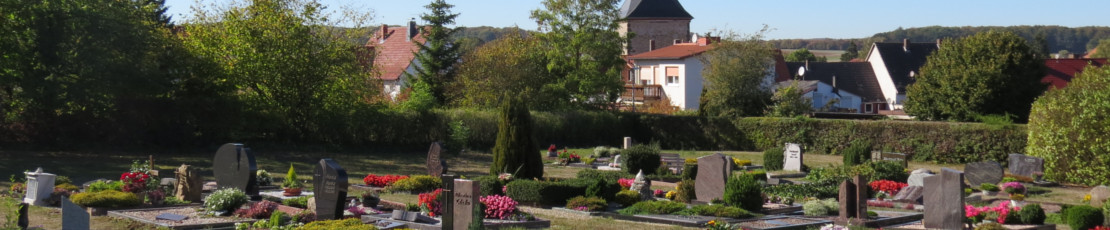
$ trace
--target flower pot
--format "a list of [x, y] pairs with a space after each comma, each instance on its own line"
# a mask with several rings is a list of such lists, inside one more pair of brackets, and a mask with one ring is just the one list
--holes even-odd
[[372, 198], [363, 198], [362, 201], [362, 206], [365, 207], [370, 207], [372, 208], [377, 206], [380, 202], [380, 198], [374, 197], [370, 197]]
[[301, 188], [284, 188], [283, 196], [298, 196], [302, 194]]

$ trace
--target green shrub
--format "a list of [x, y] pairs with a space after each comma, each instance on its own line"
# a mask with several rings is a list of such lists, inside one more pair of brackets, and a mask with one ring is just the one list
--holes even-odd
[[132, 207], [140, 205], [142, 201], [139, 197], [132, 193], [125, 192], [114, 190], [104, 190], [97, 192], [87, 192], [74, 194], [70, 199], [75, 204], [85, 207], [98, 207], [111, 208]]
[[351, 218], [347, 219], [314, 221], [296, 229], [301, 230], [330, 230], [335, 229], [358, 230], [375, 230], [374, 225], [369, 225], [362, 223], [360, 219], [356, 218]]
[[636, 191], [628, 190], [624, 190], [617, 193], [613, 201], [625, 207], [628, 207], [641, 201], [642, 199], [641, 195]]
[[983, 183], [979, 186], [980, 190], [991, 192], [996, 192], [1000, 191], [1000, 189], [998, 185], [990, 183]]
[[858, 139], [851, 142], [850, 146], [842, 151], [843, 157], [843, 164], [851, 166], [858, 165], [870, 160], [870, 155], [872, 150], [870, 141], [862, 139]]
[[838, 197], [838, 183], [823, 183], [813, 182], [815, 183], [791, 184], [784, 184], [769, 186], [763, 189], [765, 194], [772, 196], [790, 198], [794, 200], [801, 200], [802, 198], [811, 197], [822, 199], [827, 198], [834, 198]]
[[830, 199], [824, 200], [812, 200], [808, 201], [803, 204], [803, 211], [804, 215], [809, 216], [819, 216], [836, 215], [839, 211], [839, 204], [836, 200]]
[[465, 122], [461, 120], [457, 120], [449, 123], [449, 136], [448, 141], [446, 144], [446, 149], [447, 153], [451, 155], [458, 155], [461, 151], [469, 146], [469, 141], [471, 132], [469, 127], [465, 125]]
[[577, 196], [567, 201], [567, 205], [565, 207], [568, 209], [576, 210], [580, 207], [586, 207], [588, 211], [602, 211], [607, 208], [608, 204], [603, 198], [595, 197]]
[[650, 174], [658, 170], [661, 164], [659, 152], [660, 151], [658, 146], [636, 144], [622, 151], [622, 166], [625, 170], [625, 172], [632, 174], [636, 174], [642, 170], [646, 174]]
[[863, 164], [866, 168], [870, 168], [871, 173], [869, 176], [869, 181], [881, 180], [902, 181], [906, 181], [909, 175], [901, 161], [871, 161]]
[[1110, 133], [1110, 119], [1104, 118], [1110, 111], [1110, 93], [1110, 68], [1102, 68], [1089, 68], [1076, 77], [1066, 88], [1047, 91], [1033, 103], [1028, 125], [1028, 145], [1025, 150], [1029, 155], [1044, 158], [1045, 173], [1044, 177], [1049, 180], [1089, 185], [1110, 184], [1110, 159], [1106, 153], [1110, 148], [1110, 141], [1106, 141], [1106, 134]]
[[710, 216], [732, 218], [746, 218], [754, 216], [746, 210], [736, 207], [721, 205], [696, 205], [689, 208], [680, 214], [696, 215], [701, 216]]
[[603, 157], [609, 157], [609, 147], [603, 146], [598, 146], [594, 148], [593, 153], [594, 156]]
[[759, 170], [755, 170], [744, 172], [744, 174], [748, 174], [750, 175], [757, 180], [766, 181], [767, 179], [766, 171], [761, 169], [757, 169]]
[[203, 205], [206, 210], [213, 211], [226, 211], [230, 212], [233, 211], [249, 201], [249, 199], [243, 191], [233, 188], [226, 188], [215, 191], [207, 197], [204, 198], [204, 203]]
[[1039, 204], [1028, 204], [1023, 206], [1018, 215], [1021, 223], [1028, 224], [1040, 225], [1044, 224], [1046, 218], [1046, 214]]
[[407, 178], [399, 180], [388, 186], [386, 189], [390, 191], [412, 192], [414, 193], [429, 192], [442, 187], [442, 182], [441, 178], [428, 175], [414, 175]]
[[563, 206], [568, 199], [578, 196], [584, 196], [587, 188], [592, 181], [579, 179], [562, 181], [542, 181], [517, 179], [510, 182], [506, 185], [507, 187], [506, 195], [516, 201], [521, 203]]
[[500, 179], [495, 176], [486, 175], [482, 176], [475, 177], [471, 179], [480, 183], [480, 193], [482, 196], [495, 195], [503, 195], [502, 189], [504, 185]]
[[1102, 224], [1104, 219], [1101, 209], [1088, 205], [1081, 205], [1079, 206], [1074, 206], [1066, 209], [1064, 213], [1067, 224], [1073, 229], [1089, 229]]
[[586, 169], [576, 172], [576, 178], [583, 179], [604, 179], [610, 181], [616, 181], [621, 178], [629, 178], [634, 177], [634, 174], [629, 174], [625, 172], [621, 171], [604, 171], [593, 169]]
[[726, 183], [724, 194], [724, 202], [732, 206], [740, 207], [746, 210], [761, 211], [763, 202], [762, 195], [762, 185], [749, 174], [741, 174], [730, 178]]
[[122, 181], [97, 181], [90, 184], [90, 185], [86, 192], [96, 192], [105, 191], [109, 190], [122, 191], [123, 183]]
[[696, 179], [698, 170], [698, 165], [696, 164], [691, 164], [687, 163], [683, 165], [683, 171], [681, 177], [684, 180], [688, 180], [686, 179], [692, 180]]
[[301, 196], [303, 197], [299, 197], [288, 199], [282, 200], [281, 202], [283, 205], [295, 207], [300, 208], [307, 208], [307, 205], [308, 199], [312, 197], [313, 196]]
[[610, 200], [614, 198], [617, 192], [621, 191], [622, 189], [618, 182], [605, 179], [583, 179], [588, 181], [588, 185], [586, 189], [586, 196], [593, 196], [600, 197], [605, 199]]
[[616, 147], [609, 147], [607, 151], [608, 156], [615, 156], [620, 154], [621, 153], [621, 149]]
[[508, 101], [504, 99], [499, 116], [497, 140], [493, 150], [493, 162], [490, 167], [490, 175], [497, 175], [503, 173], [510, 173], [519, 179], [543, 178], [543, 163], [533, 133], [533, 122], [527, 106], [519, 97], [509, 97]]
[[695, 184], [695, 180], [691, 179], [684, 179], [677, 184], [677, 189], [675, 197], [675, 201], [686, 203], [696, 200]]
[[644, 214], [658, 214], [656, 215], [677, 213], [686, 209], [686, 204], [678, 202], [654, 200], [650, 201], [639, 202], [618, 211], [619, 213], [627, 215]]
[[770, 171], [775, 171], [783, 169], [784, 159], [784, 149], [781, 147], [776, 147], [774, 148], [766, 149], [763, 154], [764, 165], [763, 166], [765, 170]]

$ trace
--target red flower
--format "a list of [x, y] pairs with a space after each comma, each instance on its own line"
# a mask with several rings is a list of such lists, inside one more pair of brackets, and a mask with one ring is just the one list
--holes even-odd
[[408, 176], [400, 175], [388, 175], [378, 176], [373, 174], [369, 174], [371, 175], [366, 176], [363, 180], [366, 185], [378, 187], [385, 187], [390, 185], [399, 180], [408, 178]]
[[908, 186], [908, 184], [887, 180], [879, 180], [875, 181], [872, 181], [869, 185], [873, 191], [882, 191], [893, 196], [904, 187]]
[[418, 195], [418, 205], [423, 208], [427, 208], [429, 216], [434, 217], [441, 214], [441, 208], [442, 204], [438, 198], [443, 189], [436, 189], [435, 191], [427, 193], [422, 193]]
[[140, 172], [128, 172], [121, 174], [120, 179], [123, 183], [124, 181], [123, 191], [135, 193], [145, 191], [147, 187], [146, 183], [149, 178], [148, 174]]

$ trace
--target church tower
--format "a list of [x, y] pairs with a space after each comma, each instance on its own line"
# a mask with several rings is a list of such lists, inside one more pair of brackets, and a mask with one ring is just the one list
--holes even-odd
[[631, 33], [633, 36], [623, 53], [629, 56], [650, 51], [683, 42], [690, 42], [690, 23], [693, 18], [682, 6], [678, 0], [625, 0], [621, 8], [620, 15], [623, 20], [620, 24], [619, 33], [623, 36]]

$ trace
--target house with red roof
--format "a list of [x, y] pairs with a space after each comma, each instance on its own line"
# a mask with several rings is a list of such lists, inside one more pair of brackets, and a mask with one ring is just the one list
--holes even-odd
[[1078, 59], [1046, 59], [1045, 64], [1047, 68], [1046, 75], [1041, 81], [1043, 83], [1050, 84], [1050, 88], [1055, 89], [1065, 88], [1076, 76], [1089, 66], [1100, 67], [1105, 66], [1108, 60], [1105, 58], [1080, 58]]
[[392, 27], [383, 24], [382, 26], [369, 40], [366, 45], [376, 54], [373, 59], [373, 70], [377, 72], [379, 78], [383, 83], [383, 93], [390, 96], [390, 98], [395, 98], [410, 79], [406, 79], [406, 73], [411, 74], [415, 72], [415, 68], [419, 65], [419, 61], [415, 58], [418, 51], [419, 53], [419, 46], [415, 43], [426, 43], [425, 37], [417, 27], [415, 21], [410, 21], [408, 26]]
[[[705, 84], [702, 74], [704, 66], [699, 56], [712, 49], [721, 38], [707, 37], [699, 38], [695, 35], [691, 40], [696, 42], [676, 44], [627, 57], [631, 65], [630, 77], [626, 80], [625, 93], [622, 97], [622, 102], [637, 104], [666, 99], [670, 101], [671, 105], [684, 110], [695, 110], [699, 107], [700, 97]], [[790, 78], [781, 76], [787, 74], [785, 64], [781, 55], [776, 55], [773, 63], [769, 63], [770, 73], [764, 80], [765, 88], [769, 90], [777, 78]], [[778, 54], [782, 52], [774, 52]]]

